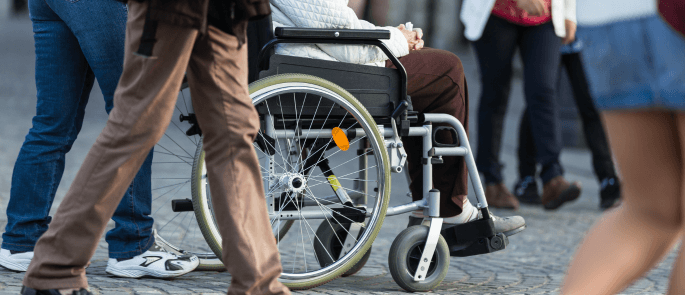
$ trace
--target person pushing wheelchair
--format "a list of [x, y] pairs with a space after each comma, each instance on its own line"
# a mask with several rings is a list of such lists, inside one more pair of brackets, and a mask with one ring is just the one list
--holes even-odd
[[[272, 12], [273, 27], [331, 28], [342, 29], [370, 29], [389, 30], [392, 37], [388, 40], [381, 40], [400, 61], [406, 70], [408, 79], [407, 84], [408, 94], [411, 98], [414, 111], [422, 113], [440, 113], [452, 115], [468, 130], [468, 96], [467, 85], [461, 61], [457, 56], [447, 51], [424, 47], [421, 29], [408, 30], [403, 24], [397, 27], [379, 27], [358, 18], [352, 9], [347, 6], [347, 0], [270, 0]], [[444, 157], [444, 164], [433, 166], [434, 186], [444, 197], [440, 198], [440, 217], [444, 218], [446, 226], [461, 224], [482, 218], [478, 209], [470, 203], [467, 197], [467, 168], [463, 157]], [[276, 50], [277, 54], [394, 68], [382, 50], [370, 45], [292, 44], [279, 44]], [[421, 158], [422, 142], [403, 139], [408, 156], [407, 162], [411, 181], [410, 188], [414, 201], [421, 200], [423, 183]], [[511, 236], [525, 229], [525, 221], [520, 215], [503, 218], [492, 216], [496, 232]], [[424, 217], [421, 210], [410, 213], [408, 226], [421, 224]], [[436, 140], [440, 142], [449, 143], [453, 141], [449, 132], [444, 131], [437, 133]]]
[[[267, 0], [128, 0], [128, 18], [123, 72], [114, 96], [114, 106], [106, 126], [89, 152], [47, 231], [37, 242], [35, 254], [24, 280], [23, 294], [89, 294], [85, 271], [109, 220], [130, 183], [151, 149], [163, 135], [170, 122], [179, 88], [186, 73], [199, 123], [202, 129], [206, 164], [213, 204], [221, 234], [232, 238], [223, 240], [223, 261], [232, 278], [228, 294], [290, 294], [289, 289], [277, 280], [282, 269], [267, 213], [258, 161], [252, 143], [259, 129], [258, 115], [248, 95], [246, 29], [248, 20], [267, 16], [270, 12]], [[170, 262], [168, 268], [179, 267]]]

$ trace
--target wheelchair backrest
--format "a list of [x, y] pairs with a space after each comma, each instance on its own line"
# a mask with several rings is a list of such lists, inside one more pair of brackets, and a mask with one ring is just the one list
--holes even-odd
[[248, 28], [248, 47], [250, 78], [250, 82], [273, 75], [288, 73], [300, 73], [320, 77], [336, 84], [348, 91], [361, 102], [378, 123], [385, 123], [398, 105], [401, 97], [400, 90], [401, 79], [397, 70], [389, 68], [354, 64], [282, 55], [271, 55], [268, 60], [268, 70], [258, 72], [257, 56], [262, 47], [270, 40], [274, 38], [271, 17], [255, 22], [251, 22]]

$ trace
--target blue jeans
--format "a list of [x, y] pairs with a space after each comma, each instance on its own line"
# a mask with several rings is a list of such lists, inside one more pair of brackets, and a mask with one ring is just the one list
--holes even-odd
[[512, 62], [516, 48], [520, 51], [524, 69], [524, 89], [527, 108], [536, 155], [535, 161], [543, 166], [540, 176], [544, 183], [564, 173], [559, 161], [561, 146], [557, 131], [558, 125], [555, 102], [557, 77], [560, 64], [560, 55], [561, 39], [556, 36], [551, 21], [538, 26], [522, 26], [511, 23], [501, 18], [491, 15], [480, 39], [473, 43], [479, 65], [482, 89], [478, 115], [478, 141], [476, 162], [479, 172], [483, 173], [486, 184], [499, 183], [503, 181], [499, 159], [501, 144], [503, 122], [508, 102], [512, 71]]
[[[113, 96], [123, 68], [124, 45], [127, 9], [124, 4], [111, 0], [29, 0], [29, 11], [34, 33], [36, 61], [35, 75], [37, 92], [37, 108], [32, 127], [26, 137], [13, 170], [10, 200], [7, 210], [8, 221], [3, 237], [2, 248], [17, 251], [32, 251], [38, 239], [47, 229], [52, 217], [48, 215], [64, 170], [65, 156], [72, 146], [82, 126], [85, 108], [95, 79], [97, 79], [105, 100], [107, 114], [113, 107]], [[110, 258], [126, 258], [138, 255], [148, 250], [154, 242], [151, 233], [153, 222], [151, 216], [151, 171], [152, 153], [151, 151], [112, 217], [117, 226], [106, 234]]]

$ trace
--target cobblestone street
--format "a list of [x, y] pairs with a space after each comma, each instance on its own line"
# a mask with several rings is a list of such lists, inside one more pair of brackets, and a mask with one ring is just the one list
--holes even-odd
[[[591, 155], [587, 149], [564, 149], [562, 159], [568, 181], [582, 181], [583, 192], [579, 200], [553, 212], [545, 211], [541, 207], [523, 206], [518, 211], [492, 210], [497, 216], [522, 215], [527, 223], [527, 229], [521, 233], [510, 237], [508, 249], [493, 254], [463, 258], [452, 257], [449, 272], [442, 284], [434, 290], [434, 294], [556, 294], [572, 256], [587, 230], [602, 216], [599, 210], [599, 186], [591, 169]], [[36, 91], [34, 81], [34, 51], [31, 23], [27, 18], [0, 18], [0, 229], [4, 230], [7, 219], [5, 212], [8, 203], [13, 166], [24, 138], [30, 128], [36, 105]], [[227, 272], [198, 271], [173, 279], [123, 279], [106, 274], [107, 246], [103, 238], [87, 272], [91, 290], [97, 294], [224, 294], [232, 278]], [[351, 277], [341, 278], [314, 289], [294, 292], [296, 294], [406, 294], [393, 280], [388, 270], [388, 252], [395, 236], [406, 227], [408, 214], [387, 218], [380, 233], [373, 246], [371, 257], [362, 271]], [[94, 87], [86, 113], [85, 124], [72, 150], [67, 156], [66, 168], [51, 214], [63, 198], [87, 152], [107, 120], [99, 87]], [[506, 118], [501, 159], [506, 164], [504, 171], [507, 185], [511, 188], [516, 180], [516, 144], [519, 119], [524, 107], [521, 81], [518, 77], [512, 85], [512, 94]], [[668, 278], [675, 254], [671, 252], [653, 271], [621, 294], [664, 294], [668, 286]], [[457, 53], [463, 62], [469, 84], [471, 143], [475, 151], [476, 118], [480, 88], [475, 58], [470, 50]], [[24, 275], [0, 267], [0, 295], [19, 293]], [[390, 206], [407, 203], [405, 176], [394, 176]], [[193, 238], [202, 243], [201, 234]]]

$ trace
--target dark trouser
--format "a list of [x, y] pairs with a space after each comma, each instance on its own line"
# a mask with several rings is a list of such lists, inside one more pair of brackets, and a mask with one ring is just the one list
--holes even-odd
[[[439, 113], [452, 115], [462, 123], [464, 127], [468, 132], [468, 92], [462, 64], [457, 56], [447, 51], [429, 48], [425, 48], [417, 51], [413, 51], [408, 55], [399, 59], [405, 68], [408, 76], [408, 93], [411, 97], [414, 110], [423, 113]], [[450, 217], [460, 214], [468, 189], [467, 181], [468, 177], [464, 157], [444, 157], [444, 164], [437, 164], [433, 166], [433, 187], [441, 191], [440, 213], [441, 217]], [[423, 167], [421, 163], [423, 147], [420, 139], [406, 137], [402, 139], [408, 155], [408, 164], [411, 181], [410, 188], [414, 201], [423, 199]], [[443, 143], [452, 143], [453, 139], [448, 131], [437, 133], [437, 141]], [[385, 66], [393, 67], [389, 60]], [[437, 123], [434, 127], [442, 125]]]
[[560, 39], [556, 36], [551, 22], [536, 26], [524, 26], [516, 25], [491, 14], [481, 38], [474, 45], [479, 64], [482, 90], [478, 114], [478, 142], [476, 163], [480, 172], [484, 174], [486, 184], [503, 182], [499, 160], [504, 116], [506, 111], [511, 83], [512, 61], [516, 48], [519, 48], [524, 67], [524, 86], [526, 103], [532, 127], [532, 136], [536, 152], [536, 162], [542, 165], [541, 177], [544, 183], [564, 173], [559, 161], [560, 145], [557, 134], [558, 120], [555, 116], [555, 95], [559, 62]]
[[[561, 61], [566, 70], [570, 80], [576, 105], [582, 120], [584, 134], [588, 145], [592, 153], [593, 159], [593, 167], [596, 175], [599, 180], [610, 177], [614, 177], [616, 174], [610, 152], [604, 129], [598, 112], [594, 104], [590, 93], [579, 53], [567, 54], [561, 56]], [[519, 162], [519, 176], [522, 178], [526, 176], [534, 176], [536, 172], [536, 167], [535, 156], [536, 152], [531, 131], [530, 122], [527, 117], [527, 110], [522, 114], [519, 132], [519, 148], [518, 152]]]
[[187, 74], [194, 109], [203, 134], [203, 146], [214, 212], [222, 239], [222, 258], [231, 277], [231, 284], [227, 294], [290, 294], [289, 290], [277, 280], [282, 270], [278, 251], [269, 220], [258, 160], [252, 143], [259, 129], [259, 118], [249, 96], [247, 85], [247, 45], [240, 46], [238, 38], [209, 25], [206, 35], [200, 36], [198, 30], [158, 22], [152, 59], [133, 54], [139, 48], [148, 2], [129, 1], [129, 10], [123, 73], [114, 96], [114, 107], [105, 127], [88, 154], [46, 233], [39, 239], [35, 249], [35, 255], [24, 278], [24, 285], [36, 289], [86, 288], [87, 284], [85, 270], [116, 207], [150, 150], [163, 135], [169, 125], [184, 74]]

